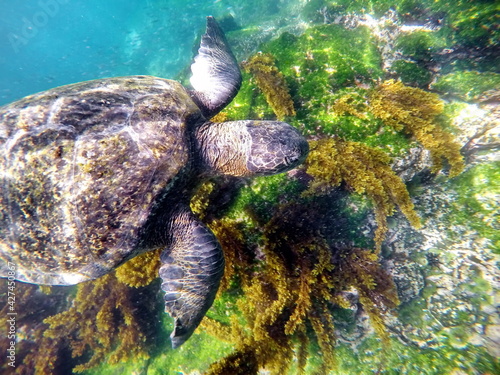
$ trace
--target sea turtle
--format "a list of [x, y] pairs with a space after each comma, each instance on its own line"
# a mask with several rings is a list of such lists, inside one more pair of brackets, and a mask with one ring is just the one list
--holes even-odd
[[224, 268], [224, 258], [220, 245], [212, 232], [190, 211], [189, 203], [192, 193], [203, 179], [220, 174], [239, 176], [269, 175], [290, 170], [303, 161], [308, 151], [307, 143], [297, 130], [283, 122], [253, 120], [212, 123], [208, 120], [231, 101], [241, 86], [241, 75], [236, 61], [219, 26], [212, 17], [207, 17], [207, 28], [192, 66], [191, 90], [187, 90], [178, 82], [150, 76], [136, 76], [102, 79], [63, 86], [29, 96], [0, 109], [0, 275], [6, 277], [9, 268], [15, 267], [17, 280], [36, 284], [71, 285], [100, 277], [140, 253], [161, 248], [161, 287], [165, 293], [165, 309], [176, 321], [171, 337], [173, 348], [178, 347], [189, 338], [213, 302]]

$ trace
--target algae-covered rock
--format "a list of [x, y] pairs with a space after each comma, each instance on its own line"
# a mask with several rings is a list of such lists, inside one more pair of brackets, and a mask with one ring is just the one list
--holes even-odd
[[432, 80], [432, 74], [426, 69], [420, 66], [416, 63], [412, 61], [396, 60], [392, 66], [392, 68], [400, 78], [403, 83], [407, 85], [421, 87], [426, 87]]
[[398, 264], [392, 268], [391, 273], [393, 276], [398, 292], [398, 296], [402, 304], [410, 301], [417, 297], [424, 286], [424, 279], [419, 265], [415, 263], [401, 263], [403, 264]]
[[452, 73], [440, 77], [436, 82], [431, 85], [433, 89], [443, 94], [455, 96], [465, 101], [482, 102], [480, 101], [497, 100], [500, 98], [500, 74], [491, 72], [463, 71]]
[[483, 334], [492, 326], [492, 333], [498, 321], [492, 313], [500, 297], [498, 279], [498, 270], [495, 264], [498, 260], [498, 239], [496, 234], [500, 228], [494, 218], [498, 216], [498, 204], [493, 202], [500, 194], [499, 185], [495, 182], [499, 169], [498, 164], [483, 165], [479, 164], [455, 179], [444, 183], [431, 184], [424, 187], [424, 192], [418, 196], [416, 204], [423, 210], [427, 221], [415, 240], [412, 235], [398, 234], [399, 240], [392, 243], [393, 251], [414, 259], [418, 258], [418, 254], [428, 255], [420, 267], [424, 271], [425, 287], [418, 297], [402, 305], [400, 317], [403, 324], [398, 329], [404, 338], [423, 348], [436, 348], [445, 345], [461, 349], [474, 347], [486, 349], [493, 357], [498, 350], [489, 335]]
[[[446, 61], [437, 59], [445, 48], [452, 47], [455, 40], [445, 33], [417, 32], [405, 31], [407, 37], [401, 39], [399, 45], [406, 58], [397, 60], [390, 74], [396, 74], [405, 84], [385, 82], [381, 86], [377, 80], [386, 73], [378, 68], [370, 70], [375, 74], [362, 75], [373, 61], [381, 62], [382, 41], [370, 27], [346, 28], [339, 25], [326, 25], [299, 35], [283, 34], [275, 40], [261, 46], [261, 51], [275, 55], [277, 66], [286, 78], [297, 114], [294, 124], [315, 139], [331, 136], [342, 141], [359, 142], [372, 147], [377, 145], [396, 158], [391, 166], [410, 184], [409, 191], [422, 197], [414, 208], [422, 217], [424, 230], [411, 229], [408, 222], [402, 222], [399, 214], [388, 220], [388, 230], [381, 253], [395, 281], [401, 301], [401, 319], [387, 317], [385, 321], [398, 338], [412, 344], [406, 347], [391, 340], [392, 347], [398, 349], [398, 353], [384, 354], [375, 340], [367, 337], [370, 325], [361, 319], [366, 309], [363, 305], [357, 312], [356, 323], [352, 323], [352, 314], [343, 314], [335, 310], [337, 319], [343, 315], [346, 321], [336, 320], [338, 336], [361, 354], [368, 351], [378, 355], [361, 355], [351, 352], [342, 345], [338, 346], [337, 372], [354, 368], [361, 373], [371, 373], [375, 367], [387, 373], [437, 373], [433, 366], [446, 356], [457, 358], [439, 367], [445, 371], [454, 372], [460, 360], [466, 361], [467, 370], [493, 371], [497, 368], [495, 342], [491, 337], [498, 323], [491, 317], [492, 303], [485, 295], [499, 289], [489, 283], [495, 276], [495, 244], [482, 252], [485, 271], [478, 277], [474, 260], [458, 252], [453, 256], [454, 248], [477, 242], [478, 249], [481, 244], [498, 242], [494, 233], [485, 226], [497, 212], [488, 196], [496, 196], [483, 191], [477, 195], [493, 210], [484, 216], [475, 209], [465, 214], [461, 226], [478, 228], [476, 234], [463, 232], [448, 221], [450, 212], [458, 212], [471, 203], [459, 187], [465, 163], [487, 163], [491, 176], [482, 180], [481, 186], [489, 190], [497, 166], [491, 162], [498, 143], [495, 139], [496, 108], [490, 102], [465, 117], [467, 104], [454, 101], [450, 103], [428, 92], [427, 86]], [[353, 220], [364, 235], [373, 236], [376, 222], [359, 200], [351, 196], [349, 203], [350, 211], [321, 211], [323, 215], [335, 215], [338, 221], [328, 230], [345, 239], [357, 231], [349, 232], [347, 222]], [[341, 48], [338, 56], [329, 48], [336, 45], [335, 36], [342, 36], [346, 40], [355, 35], [360, 38], [355, 46], [363, 48], [362, 35], [371, 35], [368, 40], [379, 45], [373, 54], [368, 53], [358, 76], [350, 76], [335, 59], [356, 55]], [[285, 178], [312, 185], [319, 182], [319, 177], [332, 172], [332, 167], [314, 158], [306, 163], [318, 163], [317, 174], [293, 174]], [[239, 98], [238, 111], [251, 103], [258, 103], [259, 108], [267, 107], [255, 90], [248, 89], [249, 99]], [[445, 265], [450, 263], [450, 256], [461, 260], [462, 279], [446, 274]], [[332, 23], [338, 9], [322, 9], [318, 17]], [[332, 189], [324, 202], [330, 205], [338, 196], [338, 190]], [[259, 210], [260, 204], [248, 202], [252, 217]], [[282, 193], [288, 202], [294, 195], [286, 192], [286, 184], [283, 180]], [[459, 176], [447, 182], [443, 177], [451, 164], [451, 176]], [[400, 137], [406, 125], [413, 138]], [[344, 300], [339, 306], [350, 311], [353, 305]], [[448, 184], [450, 190], [442, 194], [438, 193], [442, 184]], [[344, 179], [337, 189], [353, 188]], [[473, 328], [467, 327], [467, 314], [475, 321]], [[260, 185], [255, 197], [266, 191], [266, 184]], [[455, 292], [461, 297], [456, 303], [449, 299]], [[411, 358], [410, 364], [401, 364], [401, 356]], [[346, 154], [340, 153], [339, 163], [347, 162]], [[260, 109], [260, 113], [273, 117], [273, 112]], [[452, 233], [458, 229], [463, 243]], [[407, 85], [416, 85], [425, 90], [411, 89]], [[356, 179], [355, 168], [347, 168]], [[433, 280], [434, 275], [441, 275], [437, 284]], [[424, 144], [424, 148], [414, 142], [415, 138]], [[419, 122], [422, 127], [409, 130]], [[318, 220], [318, 216], [314, 215], [307, 220]], [[420, 352], [423, 347], [431, 351], [427, 353]], [[267, 203], [266, 209], [272, 209], [273, 204]], [[385, 89], [395, 89], [391, 95]], [[478, 285], [471, 289], [466, 284]], [[490, 333], [481, 337], [482, 331]]]

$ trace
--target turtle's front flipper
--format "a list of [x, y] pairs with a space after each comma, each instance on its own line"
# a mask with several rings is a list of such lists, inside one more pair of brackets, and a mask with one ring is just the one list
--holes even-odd
[[191, 94], [193, 98], [197, 103], [207, 119], [217, 113], [231, 101], [237, 93], [241, 85], [241, 73], [235, 58], [230, 49], [223, 33], [219, 26], [213, 17], [207, 17], [207, 28], [206, 32], [201, 39], [200, 47], [192, 65], [191, 64], [192, 75], [190, 82], [194, 90]]
[[219, 243], [212, 232], [186, 208], [173, 217], [171, 232], [172, 239], [169, 247], [164, 250], [161, 256], [162, 264], [159, 271], [162, 282], [161, 288], [165, 291], [165, 310], [175, 319], [175, 327], [171, 335], [172, 347], [177, 348], [191, 336], [212, 304], [218, 289], [220, 281], [224, 271], [224, 257]]

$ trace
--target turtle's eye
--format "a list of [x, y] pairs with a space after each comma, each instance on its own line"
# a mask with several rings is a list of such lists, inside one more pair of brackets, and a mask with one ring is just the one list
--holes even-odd
[[285, 163], [286, 165], [290, 165], [294, 164], [297, 160], [297, 158], [287, 157], [285, 157]]

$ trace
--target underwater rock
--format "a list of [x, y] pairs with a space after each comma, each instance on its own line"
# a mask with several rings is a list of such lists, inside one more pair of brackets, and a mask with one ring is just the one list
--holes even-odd
[[496, 102], [484, 104], [462, 104], [461, 108], [453, 119], [453, 125], [461, 130], [457, 140], [463, 144], [462, 151], [467, 160], [469, 165], [474, 165], [480, 163], [484, 163], [500, 161], [500, 105]]
[[431, 86], [432, 89], [445, 95], [456, 97], [467, 102], [497, 102], [499, 97], [500, 77], [500, 73], [471, 71], [458, 71], [452, 73], [446, 74], [439, 77]]
[[408, 150], [407, 154], [401, 158], [395, 158], [391, 166], [392, 170], [405, 182], [411, 181], [415, 176], [421, 173], [426, 170], [430, 170], [432, 166], [432, 160], [430, 151], [425, 149], [421, 147], [415, 147]]
[[[379, 17], [375, 17], [369, 14], [363, 13], [350, 13], [336, 18], [333, 23], [344, 25], [347, 28], [353, 29], [362, 26], [369, 28], [372, 34], [376, 39], [378, 43], [378, 48], [381, 55], [383, 69], [388, 73], [392, 74], [401, 70], [401, 63], [416, 65], [412, 59], [417, 57], [414, 52], [422, 50], [428, 52], [426, 48], [414, 49], [414, 51], [408, 50], [404, 51], [405, 43], [401, 43], [403, 38], [413, 38], [414, 33], [427, 33], [435, 30], [432, 25], [408, 26], [403, 24], [399, 14], [394, 9], [390, 9]], [[428, 84], [432, 79], [427, 69], [420, 68], [417, 64], [417, 69], [423, 69], [421, 75], [426, 77], [424, 81]], [[415, 67], [413, 67], [413, 74], [415, 74]], [[403, 78], [403, 82], [407, 83]]]
[[[484, 340], [485, 346], [490, 354], [495, 357], [500, 358], [500, 324], [496, 324], [494, 325], [488, 325], [484, 330], [484, 336], [485, 336]], [[497, 318], [497, 323], [500, 323], [500, 319]]]
[[[457, 348], [464, 348], [471, 342], [485, 347], [493, 357], [500, 348], [497, 341], [490, 335], [496, 332], [498, 321], [495, 317], [496, 307], [500, 301], [500, 284], [499, 273], [496, 263], [500, 259], [490, 251], [495, 245], [491, 241], [492, 233], [466, 220], [475, 220], [468, 214], [464, 214], [461, 200], [465, 199], [458, 182], [450, 181], [445, 184], [430, 183], [423, 186], [421, 194], [415, 198], [415, 203], [425, 218], [424, 227], [417, 233], [412, 234], [403, 228], [389, 230], [388, 238], [396, 237], [397, 241], [389, 241], [389, 247], [396, 263], [400, 257], [415, 261], [410, 267], [406, 262], [391, 269], [401, 300], [405, 302], [400, 309], [401, 322], [387, 323], [407, 342], [411, 342], [422, 348], [438, 347], [445, 342]], [[476, 210], [474, 214], [479, 222], [492, 222], [495, 212], [495, 207], [488, 203], [481, 213]], [[465, 176], [457, 178], [462, 184], [474, 175], [487, 178], [480, 166], [466, 172]], [[479, 198], [478, 191], [469, 189], [470, 199]], [[418, 294], [416, 286], [423, 287]], [[406, 316], [413, 318], [407, 320]]]
[[[455, 139], [461, 148], [460, 152], [465, 158], [467, 162], [467, 168], [479, 163], [486, 163], [500, 160], [500, 107], [497, 103], [479, 104], [472, 104], [459, 102], [451, 105], [449, 111], [453, 111], [450, 115], [450, 124], [455, 130]], [[431, 153], [427, 150], [421, 147], [413, 147], [408, 150], [406, 154], [401, 157], [394, 158], [391, 167], [399, 177], [408, 182], [423, 172], [429, 172], [432, 167], [432, 162]]]
[[408, 302], [418, 296], [424, 286], [424, 278], [418, 264], [407, 262], [409, 263], [398, 264], [394, 265], [391, 272], [398, 291], [398, 296], [402, 304], [403, 303]]

